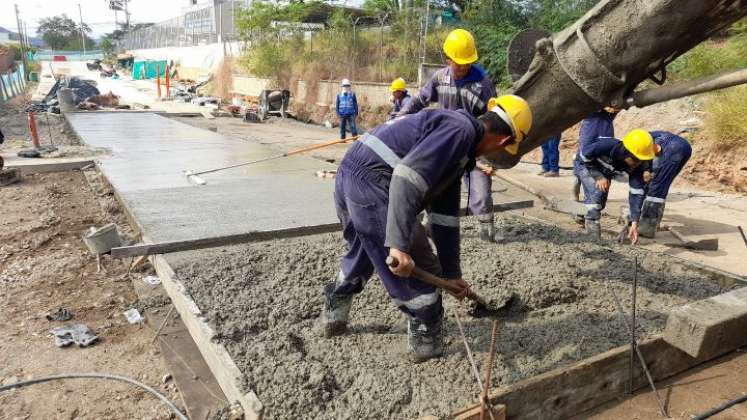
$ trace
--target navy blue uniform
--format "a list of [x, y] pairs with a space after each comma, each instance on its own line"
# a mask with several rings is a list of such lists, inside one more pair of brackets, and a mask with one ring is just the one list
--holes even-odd
[[[420, 268], [447, 278], [461, 278], [459, 218], [461, 175], [474, 166], [476, 146], [483, 136], [484, 129], [481, 123], [466, 111], [427, 110], [393, 120], [375, 128], [352, 146], [343, 159], [337, 173], [335, 191], [336, 210], [343, 227], [343, 234], [348, 244], [348, 253], [344, 256], [336, 287], [326, 292], [336, 296], [347, 296], [361, 292], [375, 269], [396, 306], [408, 315], [428, 324], [438, 321], [442, 315], [441, 296], [439, 290], [414, 278], [403, 279], [393, 275], [385, 262], [389, 248], [393, 247], [409, 253]], [[427, 210], [431, 224], [431, 234], [439, 257], [434, 256], [423, 227], [416, 218], [423, 210]]]
[[390, 112], [389, 117], [390, 120], [396, 118], [403, 109], [409, 106], [409, 104], [412, 99], [408, 92], [405, 92], [405, 96], [401, 99], [393, 99], [393, 106]]
[[653, 160], [652, 167], [653, 179], [646, 185], [645, 192], [645, 199], [641, 195], [635, 202], [631, 202], [631, 221], [638, 221], [640, 217], [642, 207], [645, 201], [649, 201], [660, 204], [663, 207], [672, 183], [692, 155], [692, 149], [687, 140], [670, 132], [662, 131], [652, 131], [650, 133], [654, 139], [655, 144], [661, 147], [661, 153]]
[[559, 162], [560, 156], [559, 147], [561, 139], [561, 135], [559, 134], [548, 139], [541, 145], [542, 153], [542, 160], [541, 164], [544, 172], [559, 172]]
[[644, 189], [643, 172], [645, 165], [641, 165], [633, 171], [624, 161], [628, 154], [621, 141], [613, 138], [599, 138], [591, 139], [582, 145], [574, 161], [574, 173], [580, 180], [584, 189], [585, 203], [587, 210], [586, 220], [600, 220], [601, 212], [605, 207], [608, 193], [597, 189], [596, 181], [603, 178], [611, 180], [617, 172], [627, 172], [629, 176], [629, 202], [632, 209], [633, 203], [639, 203], [645, 193]]

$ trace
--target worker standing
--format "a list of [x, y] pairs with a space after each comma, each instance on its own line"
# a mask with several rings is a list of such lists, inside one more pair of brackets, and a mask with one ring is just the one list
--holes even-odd
[[651, 165], [650, 181], [645, 187], [645, 195], [636, 195], [635, 201], [630, 201], [630, 214], [631, 224], [628, 235], [634, 245], [638, 243], [639, 235], [653, 238], [663, 216], [667, 195], [674, 180], [691, 157], [692, 151], [691, 146], [686, 139], [670, 132], [662, 131], [653, 131], [649, 133], [654, 141], [654, 151], [655, 157]]
[[644, 130], [636, 129], [628, 133], [622, 141], [612, 138], [601, 138], [593, 139], [583, 144], [574, 161], [574, 173], [581, 182], [584, 189], [584, 200], [587, 211], [585, 219], [586, 232], [600, 238], [601, 232], [600, 219], [602, 211], [605, 207], [612, 178], [619, 172], [627, 172], [629, 176], [629, 202], [632, 207], [644, 193], [644, 185], [643, 172], [647, 166], [641, 164], [650, 161], [654, 158], [654, 142], [651, 134]]
[[559, 163], [560, 157], [559, 146], [561, 139], [561, 134], [556, 135], [551, 137], [541, 145], [542, 155], [542, 170], [538, 175], [546, 177], [559, 177]]
[[393, 119], [400, 113], [402, 109], [406, 107], [412, 99], [407, 90], [406, 83], [403, 78], [398, 78], [393, 80], [390, 86], [390, 90], [392, 95], [392, 102], [393, 106], [388, 119]]
[[[400, 113], [402, 115], [418, 112], [432, 103], [438, 103], [442, 109], [458, 110], [462, 109], [477, 117], [487, 111], [487, 101], [495, 95], [495, 86], [485, 72], [477, 63], [478, 56], [474, 38], [471, 33], [463, 29], [455, 29], [448, 34], [443, 46], [443, 50], [447, 58], [447, 66], [435, 72], [420, 91]], [[469, 190], [469, 199], [468, 206], [471, 214], [476, 214], [480, 223], [480, 238], [487, 241], [495, 241], [495, 231], [492, 208], [492, 175], [495, 169], [485, 160], [478, 162], [475, 168], [464, 176]]]
[[[614, 124], [614, 120], [620, 110], [610, 107], [606, 107], [593, 113], [582, 121], [580, 126], [578, 146], [578, 151], [580, 151], [584, 144], [594, 140], [602, 138], [611, 139], [615, 138]], [[574, 180], [573, 195], [573, 200], [578, 201], [581, 187], [581, 181], [577, 176]]]
[[337, 94], [336, 101], [336, 112], [340, 120], [340, 138], [345, 140], [346, 136], [347, 126], [349, 125], [351, 132], [354, 137], [357, 136], [356, 118], [359, 112], [357, 100], [355, 93], [352, 90], [350, 81], [344, 78], [341, 82], [341, 92]]
[[[463, 110], [429, 110], [390, 121], [375, 128], [350, 148], [341, 162], [335, 181], [335, 205], [348, 246], [337, 279], [324, 287], [325, 300], [319, 323], [325, 338], [345, 333], [354, 295], [361, 292], [375, 270], [393, 302], [408, 318], [408, 348], [413, 360], [417, 362], [442, 355], [443, 349], [442, 325], [443, 311], [440, 290], [409, 275], [414, 265], [456, 283], [462, 291], [456, 297], [465, 297], [470, 287], [463, 279], [460, 264], [460, 239], [459, 220], [461, 176], [475, 165], [476, 158], [504, 149], [515, 153], [531, 126], [531, 111], [526, 101], [516, 96], [508, 95], [489, 100], [489, 111], [477, 118]], [[437, 258], [417, 217], [425, 209], [431, 220], [431, 236], [437, 252]], [[391, 268], [385, 263], [388, 255], [400, 261], [396, 268]]]

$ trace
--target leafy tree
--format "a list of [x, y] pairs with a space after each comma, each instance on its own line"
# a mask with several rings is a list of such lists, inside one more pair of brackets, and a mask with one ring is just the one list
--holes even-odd
[[[41, 19], [37, 32], [42, 38], [47, 45], [54, 49], [82, 49], [81, 38], [81, 27], [65, 14]], [[87, 46], [92, 46], [95, 42], [85, 34], [84, 39]], [[82, 27], [83, 33], [86, 34], [91, 32], [91, 28], [84, 23]]]

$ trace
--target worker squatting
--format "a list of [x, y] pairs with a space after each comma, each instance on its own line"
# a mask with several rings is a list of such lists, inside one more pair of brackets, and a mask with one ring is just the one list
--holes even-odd
[[[502, 150], [515, 155], [532, 127], [532, 113], [528, 102], [515, 95], [496, 96], [495, 88], [484, 70], [476, 64], [478, 56], [473, 35], [462, 29], [456, 29], [447, 36], [443, 46], [448, 65], [435, 73], [415, 97], [408, 95], [404, 79], [395, 79], [391, 85], [393, 104], [390, 120], [367, 133], [348, 150], [339, 167], [335, 181], [335, 206], [348, 247], [336, 279], [324, 287], [324, 307], [320, 317], [320, 328], [326, 338], [346, 332], [353, 300], [376, 271], [395, 305], [406, 315], [408, 323], [408, 351], [416, 363], [443, 354], [443, 309], [441, 290], [410, 276], [415, 266], [452, 282], [457, 286], [452, 294], [460, 300], [470, 292], [470, 286], [462, 277], [460, 265], [460, 240], [459, 219], [462, 181], [469, 190], [468, 210], [480, 220], [480, 239], [493, 242], [495, 237], [492, 209], [491, 178], [494, 169], [484, 157]], [[588, 210], [584, 222], [589, 233], [600, 235], [599, 221], [613, 177], [619, 172], [628, 172], [630, 186], [630, 238], [637, 243], [639, 233], [660, 221], [669, 187], [690, 156], [689, 143], [672, 133], [634, 130], [619, 140], [614, 137], [613, 121], [617, 110], [607, 108], [592, 115], [582, 123], [580, 145], [574, 164], [574, 173], [584, 192], [584, 200]], [[348, 126], [356, 136], [355, 116], [358, 112], [357, 100], [346, 78], [336, 101], [336, 109], [341, 122], [341, 137], [345, 138]], [[386, 263], [388, 256], [399, 262], [395, 267]], [[424, 109], [431, 103], [439, 104], [439, 109]]]

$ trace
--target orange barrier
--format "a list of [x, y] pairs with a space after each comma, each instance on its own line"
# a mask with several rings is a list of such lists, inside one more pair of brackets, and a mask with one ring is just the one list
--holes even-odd
[[161, 88], [160, 69], [160, 64], [158, 64], [156, 70], [156, 77], [157, 93], [157, 97], [160, 98], [161, 98]]
[[170, 68], [167, 64], [165, 72], [166, 97], [168, 98], [170, 97]]
[[39, 138], [35, 118], [34, 112], [28, 112], [28, 118], [29, 130], [31, 134], [31, 139], [32, 143], [35, 148], [39, 148], [40, 146]]

